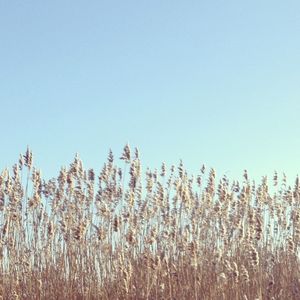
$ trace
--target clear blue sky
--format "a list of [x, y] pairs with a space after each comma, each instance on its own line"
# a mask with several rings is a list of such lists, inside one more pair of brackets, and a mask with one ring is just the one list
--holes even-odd
[[299, 172], [300, 164], [300, 36], [300, 1], [157, 1], [66, 1], [62, 0], [40, 1], [1, 0], [0, 5], [0, 110], [1, 130], [0, 169], [13, 164], [28, 145], [33, 149], [36, 163], [46, 177], [56, 175], [61, 165], [68, 165], [76, 152], [80, 153], [86, 167], [99, 168], [104, 162], [110, 147], [118, 157], [126, 141], [140, 149], [143, 163], [153, 168], [159, 166], [163, 160], [169, 165], [178, 163], [181, 157], [190, 172], [196, 172], [203, 163], [216, 169], [219, 174], [225, 172], [232, 179], [242, 174], [244, 168], [249, 169], [249, 174], [257, 178], [274, 170], [284, 171], [293, 178]]

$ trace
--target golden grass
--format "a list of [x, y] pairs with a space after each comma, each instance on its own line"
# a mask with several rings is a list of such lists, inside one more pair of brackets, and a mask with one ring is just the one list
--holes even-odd
[[85, 171], [78, 155], [68, 168], [62, 168], [57, 178], [45, 181], [34, 166], [32, 152], [28, 149], [11, 171], [5, 169], [0, 176], [0, 211], [1, 299], [234, 299], [300, 299], [299, 254], [300, 230], [300, 185], [297, 177], [293, 187], [288, 186], [284, 175], [280, 183], [276, 172], [270, 183], [265, 176], [258, 185], [250, 181], [245, 170], [243, 182], [230, 182], [225, 176], [217, 182], [214, 169], [206, 171], [204, 165], [197, 176], [189, 176], [182, 163], [169, 169], [163, 163], [160, 170], [142, 172], [138, 150], [133, 155], [127, 144], [120, 158], [123, 162], [118, 167], [111, 151], [105, 164], [97, 177], [92, 169]]

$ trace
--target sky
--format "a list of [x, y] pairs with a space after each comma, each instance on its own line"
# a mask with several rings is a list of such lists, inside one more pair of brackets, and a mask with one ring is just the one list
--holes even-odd
[[28, 146], [32, 149], [35, 163], [45, 177], [56, 176], [61, 166], [69, 164], [78, 151], [85, 167], [99, 169], [105, 161], [110, 147], [118, 159], [125, 144], [139, 148], [144, 168], [158, 168], [164, 160], [169, 167], [182, 159], [189, 172], [197, 174], [203, 164], [232, 179], [238, 178], [247, 168], [250, 177], [259, 179], [264, 175], [273, 174], [274, 169], [293, 178], [300, 172], [300, 117], [300, 1], [231, 1], [190, 1], [164, 0], [140, 1], [62, 0], [42, 1], [0, 0], [0, 119], [1, 123], [0, 170], [13, 165]]

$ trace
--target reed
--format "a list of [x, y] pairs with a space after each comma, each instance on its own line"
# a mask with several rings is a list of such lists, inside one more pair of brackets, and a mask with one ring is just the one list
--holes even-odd
[[218, 180], [214, 169], [208, 170], [203, 166], [195, 176], [189, 174], [181, 160], [178, 166], [167, 167], [164, 162], [159, 170], [146, 169], [143, 173], [138, 150], [133, 151], [126, 144], [118, 162], [111, 151], [98, 176], [93, 169], [86, 170], [78, 154], [67, 168], [61, 168], [57, 177], [46, 181], [35, 166], [32, 151], [28, 149], [11, 170], [5, 169], [0, 174], [0, 254], [1, 264], [0, 299], [254, 299], [300, 299], [299, 243], [300, 239], [300, 185], [298, 176], [293, 187], [289, 186], [285, 175], [280, 178], [276, 171], [271, 182], [265, 176], [258, 184], [250, 180], [246, 170], [242, 182], [230, 181], [225, 175]]

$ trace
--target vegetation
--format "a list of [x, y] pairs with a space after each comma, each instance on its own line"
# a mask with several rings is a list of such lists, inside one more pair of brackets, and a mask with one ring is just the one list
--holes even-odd
[[1, 299], [245, 299], [300, 299], [300, 273], [298, 252], [300, 239], [300, 185], [298, 177], [293, 187], [288, 186], [285, 175], [279, 181], [277, 172], [269, 183], [266, 177], [257, 185], [249, 179], [246, 170], [242, 182], [230, 181], [225, 176], [217, 180], [213, 169], [207, 171], [202, 167], [197, 176], [192, 176], [187, 173], [182, 162], [176, 167], [167, 168], [163, 163], [160, 170], [142, 172], [138, 150], [132, 152], [127, 144], [122, 155], [119, 169], [111, 151], [103, 168], [97, 177], [93, 169], [85, 170], [79, 157], [75, 158], [68, 168], [62, 168], [57, 178], [43, 181], [40, 171], [33, 167], [32, 152], [28, 149], [11, 171], [5, 169], [0, 176], [0, 211]]

